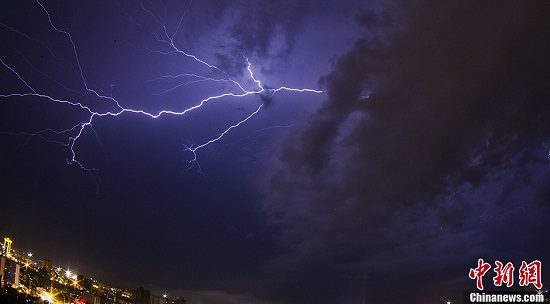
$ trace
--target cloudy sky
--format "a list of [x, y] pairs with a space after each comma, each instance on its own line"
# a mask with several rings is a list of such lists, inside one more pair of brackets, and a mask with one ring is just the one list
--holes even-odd
[[[550, 79], [550, 3], [546, 1], [156, 1], [30, 1], [3, 3], [0, 12], [0, 183], [1, 207], [0, 236], [10, 236], [19, 251], [34, 252], [58, 265], [110, 284], [130, 287], [146, 286], [156, 294], [181, 295], [193, 303], [397, 303], [439, 303], [462, 300], [463, 291], [476, 289], [467, 272], [478, 265], [476, 260], [512, 262], [517, 270], [523, 261], [541, 260], [543, 286], [548, 287], [550, 260]], [[492, 284], [493, 271], [483, 279], [490, 289]]]

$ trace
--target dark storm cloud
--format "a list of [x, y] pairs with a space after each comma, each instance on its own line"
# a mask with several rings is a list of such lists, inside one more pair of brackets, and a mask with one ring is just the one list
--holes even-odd
[[[461, 229], [475, 209], [505, 202], [512, 194], [477, 196], [494, 188], [515, 185], [520, 189], [532, 186], [543, 189], [539, 173], [533, 174], [546, 161], [542, 145], [550, 136], [550, 43], [549, 4], [545, 2], [453, 2], [426, 1], [411, 3], [397, 3], [381, 15], [363, 11], [356, 19], [368, 28], [378, 27], [378, 34], [358, 40], [350, 51], [336, 60], [333, 72], [320, 80], [329, 97], [311, 118], [306, 128], [285, 142], [280, 151], [280, 167], [269, 177], [269, 194], [265, 206], [273, 222], [284, 227], [280, 244], [290, 252], [274, 262], [279, 268], [286, 264], [305, 277], [290, 282], [297, 286], [311, 276], [327, 276], [319, 281], [317, 289], [325, 289], [324, 300], [343, 298], [346, 288], [329, 288], [361, 280], [363, 265], [370, 257], [389, 249], [417, 256], [417, 251], [404, 248], [409, 242], [427, 242], [439, 236], [426, 229]], [[548, 192], [540, 189], [536, 197], [541, 202]], [[340, 271], [344, 267], [355, 267], [354, 271]], [[361, 286], [348, 286], [350, 290], [361, 290]]]
[[295, 48], [296, 37], [300, 32], [306, 17], [310, 12], [311, 5], [309, 0], [301, 0], [299, 1], [236, 1], [233, 6], [227, 8], [224, 13], [230, 17], [227, 22], [222, 24], [224, 32], [224, 39], [219, 46], [222, 50], [216, 53], [217, 60], [223, 69], [233, 72], [241, 72], [244, 67], [240, 62], [235, 62], [235, 58], [257, 56], [259, 60], [272, 62], [263, 68], [264, 73], [272, 70], [275, 64], [280, 64], [284, 62]]
[[[309, 1], [279, 1], [275, 2], [269, 1], [264, 2], [252, 1], [246, 1], [235, 24], [231, 25], [229, 29], [231, 37], [238, 41], [237, 47], [244, 53], [256, 53], [263, 57], [269, 56], [271, 52], [270, 49], [274, 48], [279, 56], [286, 56], [293, 49], [295, 41], [295, 36], [300, 28], [304, 15], [308, 11]], [[274, 40], [278, 30], [283, 37], [280, 45], [272, 45], [277, 42]]]

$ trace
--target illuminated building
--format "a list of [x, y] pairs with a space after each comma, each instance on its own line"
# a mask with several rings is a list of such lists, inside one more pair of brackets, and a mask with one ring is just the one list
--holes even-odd
[[3, 254], [8, 257], [11, 256], [11, 249], [12, 241], [11, 239], [6, 237], [5, 239], [4, 237]]
[[13, 287], [19, 285], [20, 267], [21, 265], [12, 260], [8, 259], [4, 257], [0, 257], [0, 274], [1, 278], [2, 286], [6, 283], [10, 283]]
[[114, 288], [115, 297], [114, 299], [115, 303], [128, 304], [134, 304], [134, 294], [126, 289], [116, 288]]
[[0, 287], [4, 288], [4, 283], [5, 267], [5, 263], [6, 261], [4, 257], [2, 255], [0, 258]]

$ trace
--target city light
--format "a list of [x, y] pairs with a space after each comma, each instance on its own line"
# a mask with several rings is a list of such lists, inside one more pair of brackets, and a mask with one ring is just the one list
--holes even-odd
[[41, 297], [42, 301], [45, 301], [49, 303], [56, 303], [55, 298], [55, 294], [53, 294], [50, 292], [43, 290], [40, 293], [40, 299]]

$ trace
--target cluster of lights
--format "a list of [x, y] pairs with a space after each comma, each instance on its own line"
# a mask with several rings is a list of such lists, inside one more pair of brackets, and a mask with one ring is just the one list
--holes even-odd
[[[33, 260], [34, 254], [30, 252], [19, 253], [15, 250], [11, 249], [9, 257], [5, 255], [4, 248], [8, 248], [4, 244], [0, 243], [1, 255], [24, 267], [23, 280], [15, 287], [18, 293], [36, 297], [43, 303], [57, 304], [66, 303], [68, 297], [74, 299], [77, 293], [87, 291], [96, 294], [101, 294], [104, 296], [109, 294], [126, 299], [127, 302], [133, 298], [133, 293], [117, 288], [110, 287], [91, 278], [90, 279], [93, 283], [92, 290], [87, 290], [80, 285], [82, 280], [75, 270], [61, 267], [56, 267], [51, 269], [52, 271], [49, 277], [50, 283], [48, 288], [41, 287], [39, 283], [34, 279], [32, 273], [37, 274], [40, 267], [40, 263]], [[85, 303], [85, 300], [76, 298], [74, 303]]]
[[54, 304], [58, 302], [55, 299], [56, 294], [49, 292], [45, 290], [41, 290], [39, 295], [42, 301], [49, 303], [53, 303]]

